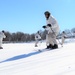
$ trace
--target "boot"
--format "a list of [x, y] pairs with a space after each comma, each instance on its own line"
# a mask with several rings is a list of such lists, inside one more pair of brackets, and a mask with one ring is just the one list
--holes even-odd
[[46, 49], [52, 48], [52, 46], [53, 45], [49, 44]]
[[0, 47], [0, 49], [3, 49], [3, 47]]
[[52, 45], [52, 49], [57, 49], [58, 47], [57, 43], [56, 45], [55, 43], [53, 47]]
[[38, 47], [36, 44], [35, 47]]

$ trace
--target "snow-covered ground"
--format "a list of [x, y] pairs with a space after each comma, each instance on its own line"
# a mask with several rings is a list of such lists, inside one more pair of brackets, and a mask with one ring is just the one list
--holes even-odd
[[75, 40], [73, 39], [69, 39], [69, 41], [68, 39], [62, 48], [59, 44], [59, 49], [49, 51], [39, 52], [36, 50], [41, 49], [42, 49], [46, 47], [45, 42], [44, 42], [40, 44], [39, 42], [39, 47], [35, 48], [34, 45], [34, 43], [20, 43], [12, 44], [14, 43], [7, 44], [3, 44], [3, 48], [5, 49], [1, 49], [0, 52], [0, 75], [75, 75]]

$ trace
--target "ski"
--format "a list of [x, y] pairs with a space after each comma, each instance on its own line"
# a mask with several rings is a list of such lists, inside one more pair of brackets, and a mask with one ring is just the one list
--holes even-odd
[[53, 50], [54, 49], [38, 49], [37, 51], [41, 52]]
[[56, 50], [64, 47], [59, 47], [55, 49], [49, 49], [51, 48], [47, 49], [43, 48], [45, 49], [39, 49], [36, 51], [42, 52], [47, 51]]

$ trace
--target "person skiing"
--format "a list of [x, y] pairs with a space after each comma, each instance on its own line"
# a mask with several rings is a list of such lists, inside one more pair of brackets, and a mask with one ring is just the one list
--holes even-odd
[[61, 43], [63, 46], [65, 39], [66, 37], [67, 39], [67, 36], [64, 30], [62, 33], [62, 35], [61, 40], [62, 38], [62, 43]]
[[58, 45], [56, 39], [57, 34], [58, 36], [59, 30], [59, 26], [56, 20], [51, 14], [49, 11], [46, 11], [44, 14], [46, 18], [46, 23], [48, 24], [42, 27], [47, 30], [46, 40], [47, 48], [47, 49], [51, 48], [49, 49], [54, 49], [58, 48]]
[[2, 44], [3, 38], [6, 38], [5, 33], [4, 35], [5, 31], [4, 30], [0, 32], [0, 49], [3, 49]]
[[37, 45], [40, 40], [41, 40], [41, 36], [39, 30], [35, 35], [35, 47], [38, 47], [38, 45]]

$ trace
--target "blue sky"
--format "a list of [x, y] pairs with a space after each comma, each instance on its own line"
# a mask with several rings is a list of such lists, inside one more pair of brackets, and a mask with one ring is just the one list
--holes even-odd
[[55, 17], [59, 24], [61, 32], [62, 31], [66, 29], [71, 29], [75, 27], [75, 0], [0, 0], [0, 31], [3, 30], [8, 31], [13, 33], [14, 32], [18, 32], [18, 31], [26, 33], [31, 33], [29, 34], [37, 32], [39, 30], [43, 30], [42, 27], [42, 26], [46, 24], [46, 20], [44, 14], [44, 12], [48, 10], [48, 12], [49, 10], [54, 17]]

